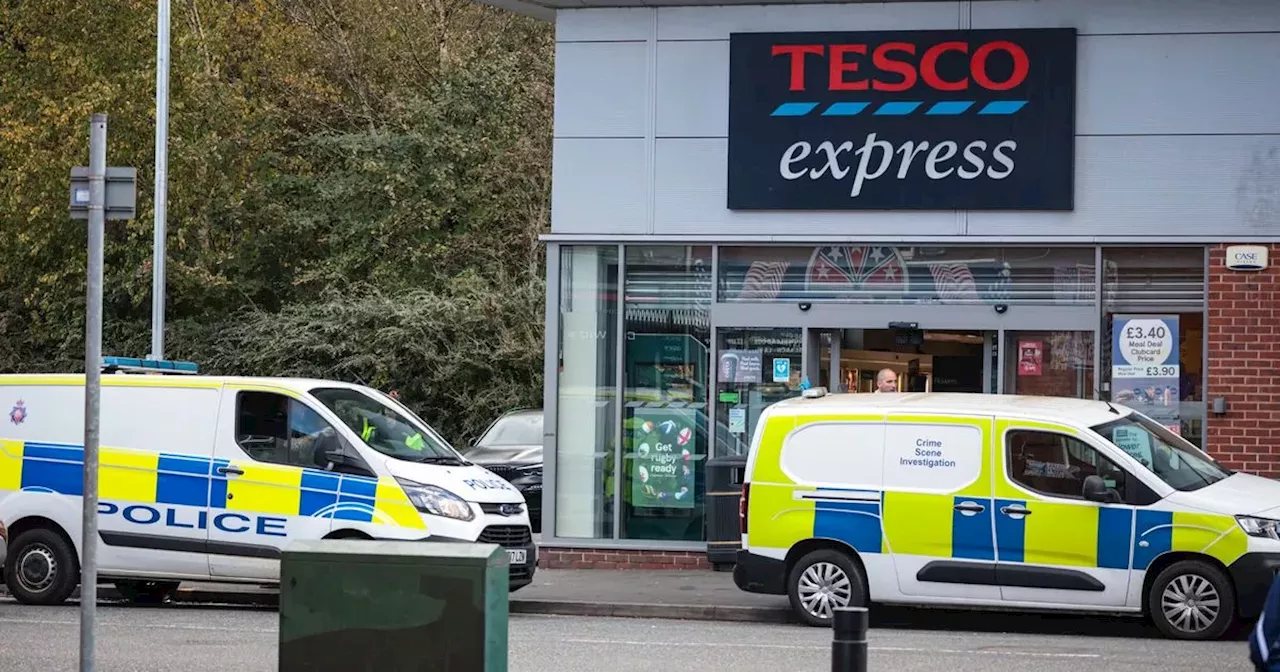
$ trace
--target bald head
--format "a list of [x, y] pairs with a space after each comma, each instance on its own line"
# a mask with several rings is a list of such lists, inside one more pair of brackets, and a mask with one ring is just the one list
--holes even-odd
[[897, 392], [897, 376], [895, 370], [888, 368], [884, 368], [879, 371], [876, 376], [876, 392]]

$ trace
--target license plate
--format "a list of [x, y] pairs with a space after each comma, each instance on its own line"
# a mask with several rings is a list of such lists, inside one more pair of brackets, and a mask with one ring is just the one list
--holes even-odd
[[509, 563], [513, 565], [522, 565], [527, 563], [527, 549], [507, 549], [507, 553], [509, 557]]

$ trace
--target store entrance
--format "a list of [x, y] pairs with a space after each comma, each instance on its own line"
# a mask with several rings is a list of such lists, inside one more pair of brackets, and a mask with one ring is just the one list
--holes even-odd
[[812, 370], [807, 372], [811, 381], [834, 392], [875, 392], [877, 385], [877, 373], [890, 368], [896, 375], [899, 392], [960, 392], [989, 393], [997, 391], [998, 351], [997, 346], [998, 332], [987, 330], [937, 330], [906, 327], [890, 329], [833, 328], [808, 330], [809, 351], [818, 356], [810, 358]]

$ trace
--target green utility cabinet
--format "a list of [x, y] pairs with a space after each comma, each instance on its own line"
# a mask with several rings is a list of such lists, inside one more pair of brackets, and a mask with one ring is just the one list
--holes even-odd
[[508, 655], [509, 575], [507, 555], [503, 547], [491, 544], [349, 540], [297, 541], [286, 548], [281, 558], [279, 672], [427, 672], [506, 672]]

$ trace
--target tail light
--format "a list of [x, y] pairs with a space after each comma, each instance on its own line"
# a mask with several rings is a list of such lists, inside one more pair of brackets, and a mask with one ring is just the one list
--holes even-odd
[[740, 532], [745, 535], [748, 531], [748, 516], [747, 518], [750, 483], [744, 483], [742, 487], [742, 492], [739, 504]]

